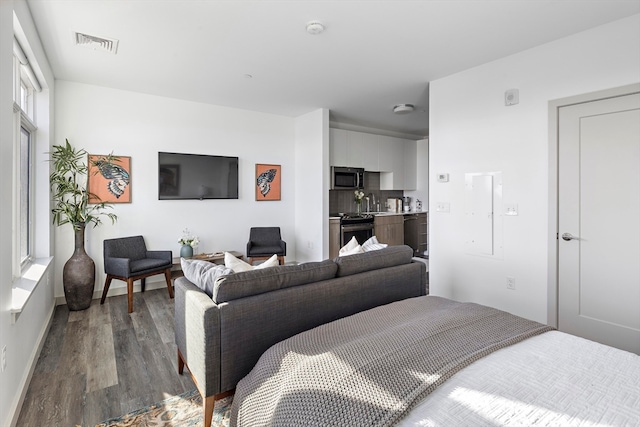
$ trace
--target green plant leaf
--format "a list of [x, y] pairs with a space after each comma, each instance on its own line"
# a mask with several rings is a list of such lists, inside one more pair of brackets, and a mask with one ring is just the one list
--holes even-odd
[[[96, 195], [90, 193], [87, 188], [88, 172], [88, 167], [84, 160], [88, 157], [88, 153], [83, 149], [76, 150], [65, 138], [65, 145], [54, 145], [50, 153], [53, 166], [53, 171], [50, 176], [50, 185], [54, 205], [52, 209], [52, 215], [53, 223], [58, 226], [71, 222], [76, 229], [76, 224], [87, 224], [92, 223], [94, 227], [101, 225], [101, 216], [107, 216], [114, 224], [117, 220], [117, 215], [105, 210], [114, 208], [111, 204], [101, 201], [96, 204], [91, 205], [87, 202], [90, 198], [100, 200]], [[119, 157], [110, 155], [100, 157], [100, 160], [110, 162], [117, 161]]]

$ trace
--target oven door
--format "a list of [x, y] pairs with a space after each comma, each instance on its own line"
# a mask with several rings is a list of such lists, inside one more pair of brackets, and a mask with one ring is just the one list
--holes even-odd
[[374, 225], [370, 223], [365, 224], [356, 224], [342, 225], [341, 228], [342, 229], [340, 246], [341, 247], [348, 243], [354, 236], [360, 245], [373, 236]]

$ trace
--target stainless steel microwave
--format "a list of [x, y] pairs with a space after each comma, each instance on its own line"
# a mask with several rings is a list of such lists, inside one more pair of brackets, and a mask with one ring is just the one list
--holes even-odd
[[339, 167], [331, 167], [331, 189], [337, 190], [342, 189], [364, 189], [364, 168]]

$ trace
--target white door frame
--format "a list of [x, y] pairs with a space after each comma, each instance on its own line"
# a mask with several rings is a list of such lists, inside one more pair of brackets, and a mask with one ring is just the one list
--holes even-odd
[[636, 93], [640, 93], [640, 83], [599, 91], [550, 101], [549, 102], [549, 169], [548, 192], [549, 196], [548, 225], [548, 243], [547, 296], [547, 323], [551, 326], [558, 328], [558, 232], [558, 144], [559, 108], [567, 106]]

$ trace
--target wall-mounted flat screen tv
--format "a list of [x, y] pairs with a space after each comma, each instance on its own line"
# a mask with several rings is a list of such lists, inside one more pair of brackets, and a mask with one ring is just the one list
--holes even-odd
[[159, 200], [194, 199], [238, 199], [238, 157], [232, 157], [208, 155], [158, 152], [159, 176]]

